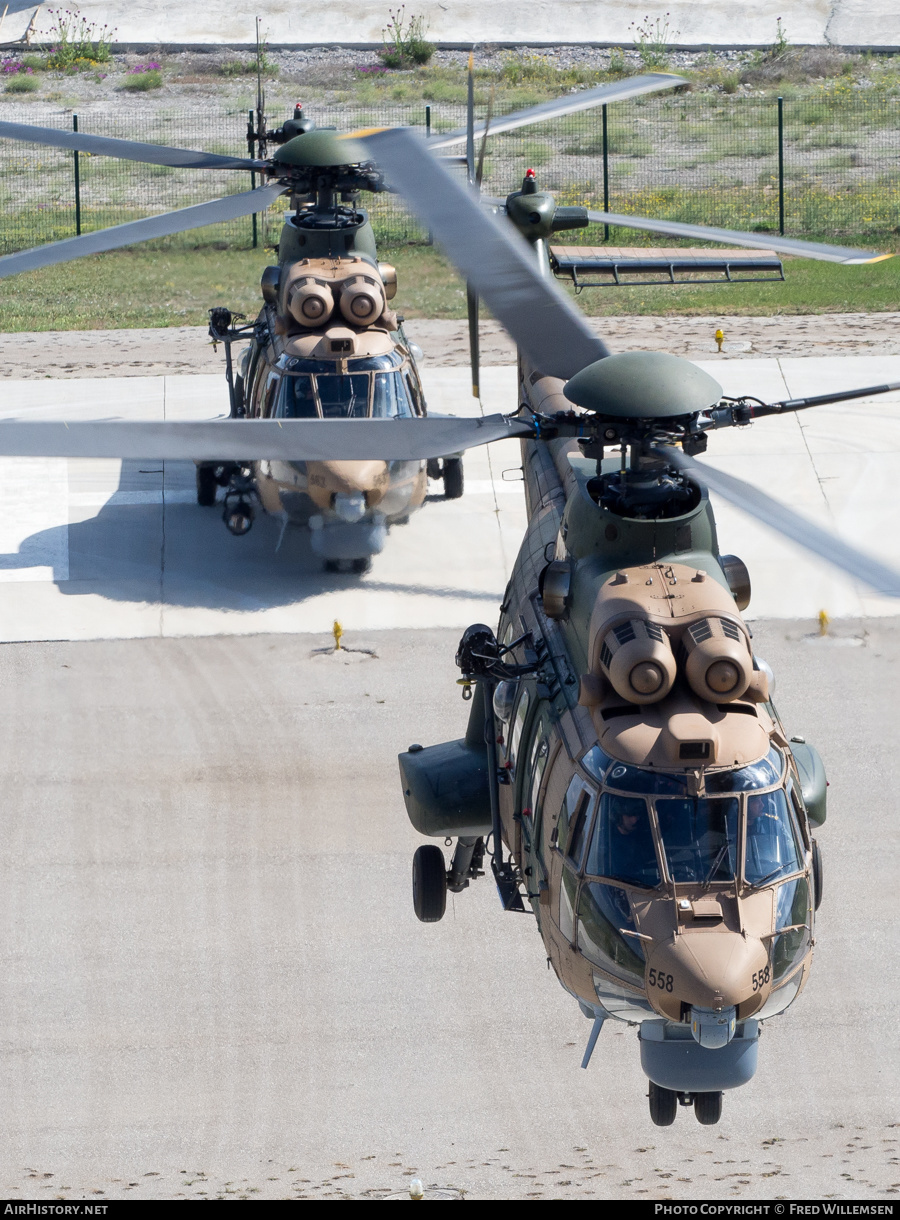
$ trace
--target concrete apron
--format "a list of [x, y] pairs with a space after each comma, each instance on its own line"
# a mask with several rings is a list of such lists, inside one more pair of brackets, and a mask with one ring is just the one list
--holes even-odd
[[[656, 20], [668, 24], [667, 43], [685, 48], [767, 46], [774, 41], [778, 16], [792, 43], [886, 48], [900, 44], [900, 13], [894, 0], [811, 0], [790, 4], [766, 0], [736, 0], [724, 6], [719, 0], [669, 0], [637, 8], [624, 0], [568, 0], [564, 5], [547, 0], [522, 0], [516, 5], [503, 0], [423, 0], [414, 10], [426, 18], [428, 39], [446, 46], [468, 46], [474, 43], [526, 44], [552, 46], [572, 44], [633, 45], [638, 39], [637, 24], [653, 27]], [[163, 6], [150, 0], [80, 0], [79, 13], [95, 24], [114, 28], [116, 43], [138, 45], [248, 46], [255, 41], [255, 15], [270, 45], [380, 47], [388, 9], [382, 0], [357, 0], [351, 22], [345, 5], [320, 5], [312, 22], [306, 9], [287, 0], [262, 0], [253, 7], [236, 6], [223, 0]], [[0, 36], [4, 42], [23, 37], [35, 6], [8, 14]], [[45, 3], [36, 13], [32, 42], [52, 37], [52, 21]]]
[[[444, 501], [440, 482], [432, 485], [433, 496], [406, 526], [392, 528], [384, 550], [366, 577], [324, 574], [303, 528], [281, 532], [280, 521], [260, 515], [248, 536], [232, 538], [221, 521], [221, 509], [196, 505], [193, 464], [0, 458], [0, 641], [66, 640], [330, 631], [335, 618], [350, 630], [461, 628], [476, 620], [493, 622], [526, 525], [517, 441], [471, 450], [465, 458], [466, 492], [460, 500]], [[900, 450], [900, 394], [896, 393], [713, 434], [706, 461], [759, 487], [816, 522], [900, 568], [900, 508], [894, 486]], [[876, 596], [727, 504], [716, 502], [720, 549], [743, 557], [751, 572], [753, 595], [747, 616], [815, 620], [821, 609], [833, 618], [896, 615], [896, 602]], [[226, 392], [220, 375], [9, 382], [2, 414], [52, 418], [213, 418], [222, 413]], [[706, 366], [728, 395], [752, 394], [766, 401], [900, 380], [900, 356], [716, 361]], [[477, 416], [466, 368], [425, 369], [427, 401], [435, 411]], [[482, 370], [484, 411], [511, 410], [516, 402], [514, 367], [492, 367]]]

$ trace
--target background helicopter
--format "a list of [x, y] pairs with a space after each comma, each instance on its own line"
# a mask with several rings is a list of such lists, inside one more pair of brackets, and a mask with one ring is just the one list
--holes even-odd
[[[359, 193], [386, 191], [385, 177], [358, 142], [339, 138], [332, 129], [318, 129], [299, 104], [279, 129], [268, 130], [259, 70], [256, 123], [247, 130], [249, 159], [234, 158], [0, 122], [0, 136], [165, 165], [250, 170], [276, 182], [245, 193], [1, 258], [0, 275], [11, 274], [265, 209], [280, 195], [289, 195], [291, 210], [283, 225], [276, 264], [262, 272], [262, 309], [252, 325], [222, 307], [210, 310], [210, 335], [225, 346], [231, 419], [419, 419], [428, 412], [412, 345], [390, 305], [398, 287], [395, 268], [378, 262], [374, 234], [366, 212], [358, 206]], [[383, 547], [389, 526], [405, 523], [426, 498], [428, 478], [441, 479], [447, 499], [461, 497], [464, 485], [461, 453], [450, 451], [425, 461], [341, 458], [312, 462], [279, 460], [274, 453], [255, 461], [197, 461], [197, 499], [210, 507], [224, 487], [223, 521], [233, 534], [243, 535], [251, 528], [257, 504], [289, 523], [310, 527], [312, 547], [330, 570], [365, 572]], [[666, 74], [648, 74], [546, 103], [496, 121], [497, 132], [629, 97], [672, 87], [682, 79]], [[472, 64], [467, 127], [432, 139], [434, 151], [466, 140], [469, 181], [480, 182], [488, 124], [475, 125]], [[477, 299], [469, 292], [470, 332], [473, 336], [473, 368], [477, 368]], [[232, 345], [247, 343], [235, 376]], [[473, 158], [475, 133], [483, 136], [478, 169]], [[571, 227], [558, 209], [555, 227]]]

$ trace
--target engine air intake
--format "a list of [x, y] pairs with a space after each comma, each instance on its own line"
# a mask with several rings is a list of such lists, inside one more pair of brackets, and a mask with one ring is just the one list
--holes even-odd
[[619, 624], [606, 633], [601, 645], [599, 657], [600, 667], [619, 696], [632, 703], [645, 704], [659, 701], [669, 693], [676, 678], [676, 664], [668, 636], [657, 624], [641, 619], [631, 619]]
[[685, 675], [691, 688], [701, 699], [714, 703], [726, 703], [739, 698], [746, 693], [753, 677], [753, 665], [748, 641], [741, 627], [732, 620], [716, 616], [709, 616], [690, 625], [682, 638], [685, 652]]

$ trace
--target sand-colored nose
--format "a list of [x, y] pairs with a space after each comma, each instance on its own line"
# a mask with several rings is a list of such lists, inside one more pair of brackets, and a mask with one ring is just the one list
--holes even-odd
[[649, 998], [658, 1011], [670, 1016], [684, 1004], [707, 1009], [715, 1009], [736, 1006], [770, 986], [767, 949], [760, 940], [729, 931], [697, 930], [688, 928], [655, 949], [648, 958], [646, 978]]

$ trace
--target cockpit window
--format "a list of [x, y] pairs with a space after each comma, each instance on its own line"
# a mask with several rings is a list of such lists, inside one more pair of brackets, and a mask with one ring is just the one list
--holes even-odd
[[680, 799], [661, 798], [656, 801], [656, 810], [669, 873], [673, 882], [709, 883], [733, 880], [735, 873], [737, 852], [739, 803], [737, 798], [715, 799], [685, 797]]
[[[308, 373], [327, 375], [334, 374], [339, 371], [338, 361], [295, 358], [283, 358], [279, 363], [281, 370], [289, 375]], [[352, 373], [392, 369], [400, 366], [404, 360], [396, 351], [378, 356], [351, 358], [346, 363], [348, 372]]]
[[312, 377], [308, 375], [282, 377], [280, 391], [274, 414], [276, 418], [294, 419], [313, 418], [319, 417]]
[[363, 374], [332, 374], [328, 376], [321, 375], [317, 377], [317, 385], [324, 418], [364, 418], [368, 416], [369, 375]]
[[705, 781], [707, 794], [716, 793], [750, 791], [767, 787], [779, 782], [783, 768], [783, 756], [777, 748], [773, 746], [769, 749], [767, 756], [756, 763], [734, 770], [707, 773]]
[[595, 745], [586, 752], [581, 761], [583, 766], [592, 777], [602, 782], [606, 771], [612, 761], [599, 745]]
[[747, 797], [745, 878], [750, 884], [758, 886], [800, 870], [800, 854], [788, 808], [786, 796], [783, 788], [768, 792], [751, 794]]
[[586, 882], [581, 888], [578, 906], [578, 946], [588, 959], [605, 967], [610, 961], [623, 972], [639, 978], [643, 978], [645, 958], [640, 939], [626, 935], [635, 930], [628, 894], [620, 888], [595, 882]]
[[624, 796], [606, 792], [601, 797], [599, 815], [596, 819], [584, 871], [589, 875], [609, 877], [645, 888], [655, 888], [661, 883], [647, 803], [643, 798]]
[[374, 390], [372, 414], [373, 418], [414, 418], [414, 412], [409, 402], [405, 385], [399, 373], [391, 372], [389, 373], [376, 373], [374, 379]]
[[616, 762], [608, 772], [606, 778], [606, 786], [624, 791], [651, 794], [664, 794], [679, 795], [687, 793], [687, 774], [657, 773]]

